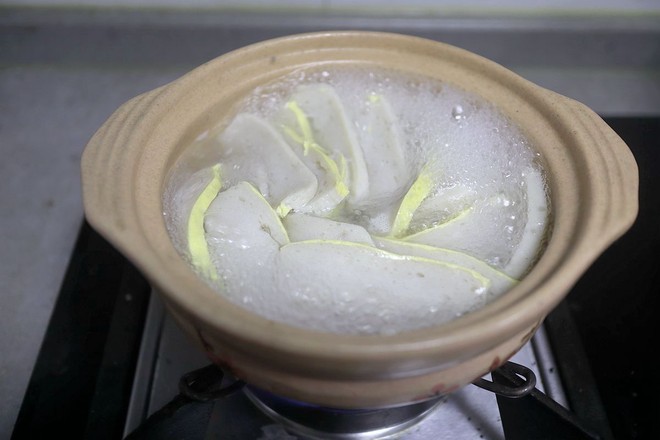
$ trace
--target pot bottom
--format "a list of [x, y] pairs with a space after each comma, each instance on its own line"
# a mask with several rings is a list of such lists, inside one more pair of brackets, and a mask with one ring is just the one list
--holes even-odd
[[369, 440], [390, 438], [410, 428], [420, 422], [440, 405], [446, 401], [446, 396], [426, 401], [412, 403], [394, 407], [370, 409], [344, 409], [323, 407], [281, 397], [247, 385], [244, 391], [253, 404], [273, 420], [281, 424], [290, 432], [311, 440], [319, 439], [328, 440]]

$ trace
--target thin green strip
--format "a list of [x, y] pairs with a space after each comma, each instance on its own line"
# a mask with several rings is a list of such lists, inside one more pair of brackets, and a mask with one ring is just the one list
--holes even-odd
[[398, 238], [406, 234], [414, 214], [417, 209], [430, 193], [433, 186], [433, 180], [425, 167], [419, 175], [402, 200], [393, 224], [391, 235]]
[[295, 101], [291, 101], [286, 104], [286, 108], [292, 111], [300, 128], [301, 133], [298, 133], [290, 127], [284, 126], [283, 130], [294, 141], [302, 145], [303, 149], [303, 155], [306, 157], [311, 149], [320, 156], [328, 172], [335, 177], [335, 190], [341, 197], [345, 197], [350, 193], [346, 182], [347, 176], [347, 166], [345, 158], [342, 154], [339, 154], [340, 165], [333, 159], [329, 155], [328, 151], [316, 142], [313, 135], [313, 131], [306, 114]]
[[213, 178], [200, 194], [192, 207], [187, 226], [188, 247], [193, 266], [203, 275], [212, 280], [217, 280], [218, 275], [211, 259], [205, 235], [204, 220], [207, 211], [210, 205], [220, 191], [222, 184], [220, 177], [220, 163], [212, 166]]

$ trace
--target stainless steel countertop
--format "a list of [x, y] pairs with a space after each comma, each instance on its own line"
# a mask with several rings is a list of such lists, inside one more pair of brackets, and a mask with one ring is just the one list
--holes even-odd
[[211, 11], [118, 10], [18, 8], [0, 8], [0, 151], [4, 154], [0, 166], [0, 279], [3, 287], [0, 296], [0, 409], [0, 438], [9, 438], [83, 217], [80, 190], [79, 158], [85, 144], [99, 126], [123, 101], [175, 79], [190, 69], [229, 50], [264, 39], [287, 34], [317, 30], [340, 29], [384, 30], [418, 35], [450, 43], [488, 57], [536, 83], [587, 104], [603, 116], [660, 115], [660, 20], [658, 16], [598, 17], [445, 17], [343, 16], [323, 14], [266, 14]]

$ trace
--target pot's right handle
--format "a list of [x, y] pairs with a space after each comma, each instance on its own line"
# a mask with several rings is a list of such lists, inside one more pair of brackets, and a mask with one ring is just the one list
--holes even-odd
[[589, 235], [590, 245], [595, 248], [599, 243], [603, 249], [628, 231], [637, 218], [638, 208], [639, 177], [637, 163], [630, 149], [617, 133], [596, 113], [586, 105], [572, 99], [559, 95], [565, 109], [564, 116], [569, 119], [573, 131], [570, 135], [579, 146], [578, 150], [583, 154], [584, 160], [578, 160], [580, 178], [588, 180], [589, 193], [585, 203], [589, 203], [589, 216], [585, 230], [585, 234]]

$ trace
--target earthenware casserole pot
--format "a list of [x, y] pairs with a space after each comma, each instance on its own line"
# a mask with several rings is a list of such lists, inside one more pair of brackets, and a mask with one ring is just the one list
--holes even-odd
[[[637, 215], [638, 172], [634, 158], [625, 144], [592, 110], [577, 102], [539, 87], [495, 63], [467, 51], [438, 42], [399, 34], [360, 32], [324, 32], [298, 35], [261, 42], [216, 58], [167, 85], [136, 97], [120, 107], [89, 141], [82, 158], [82, 184], [85, 213], [90, 224], [142, 271], [179, 325], [209, 358], [250, 384], [279, 395], [319, 405], [344, 408], [382, 407], [417, 401], [452, 392], [492, 370], [516, 353], [594, 260], [632, 225]], [[258, 86], [301, 68], [316, 68], [327, 63], [353, 63], [424, 75], [456, 85], [491, 102], [523, 130], [541, 155], [550, 193], [552, 227], [545, 252], [530, 273], [510, 291], [484, 308], [441, 326], [387, 336], [355, 336], [319, 333], [269, 321], [223, 299], [198, 278], [171, 243], [163, 217], [162, 195], [169, 171], [187, 146], [201, 133], [233, 114], [236, 103]]]

